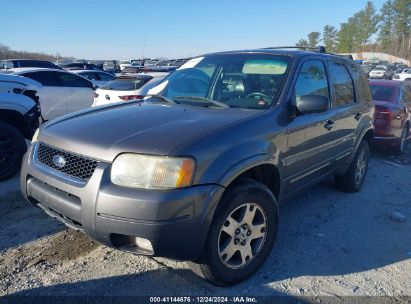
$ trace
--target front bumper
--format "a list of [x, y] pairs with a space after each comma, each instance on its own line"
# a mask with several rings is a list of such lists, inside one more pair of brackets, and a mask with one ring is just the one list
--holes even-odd
[[[23, 160], [21, 174], [21, 190], [26, 199], [32, 204], [42, 208], [47, 214], [58, 219], [70, 227], [84, 232], [92, 238], [102, 243], [115, 248], [139, 254], [161, 256], [183, 260], [194, 260], [200, 256], [204, 246], [211, 221], [217, 204], [224, 190], [223, 186], [215, 185], [204, 185], [174, 190], [156, 190], [134, 189], [122, 187], [112, 184], [110, 180], [110, 164], [101, 162], [97, 167], [89, 180], [84, 182], [65, 176], [57, 171], [33, 160], [34, 145], [31, 145]], [[135, 244], [135, 237], [147, 239], [151, 242], [154, 252], [148, 252]]]

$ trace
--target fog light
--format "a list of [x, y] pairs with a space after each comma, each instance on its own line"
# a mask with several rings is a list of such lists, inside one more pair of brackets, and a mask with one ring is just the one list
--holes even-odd
[[150, 254], [154, 253], [153, 248], [151, 242], [147, 239], [141, 238], [136, 236], [135, 241], [136, 246]]

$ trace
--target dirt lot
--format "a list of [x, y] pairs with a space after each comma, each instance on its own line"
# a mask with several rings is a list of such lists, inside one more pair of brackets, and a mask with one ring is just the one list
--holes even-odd
[[374, 152], [363, 191], [353, 194], [347, 194], [336, 191], [331, 178], [281, 207], [281, 223], [278, 240], [264, 267], [249, 280], [231, 288], [219, 288], [211, 285], [192, 274], [185, 263], [164, 259], [135, 256], [105, 247], [91, 241], [84, 235], [68, 229], [57, 221], [48, 217], [39, 209], [32, 207], [21, 198], [17, 177], [0, 185], [0, 295], [164, 295], [168, 296], [203, 295], [256, 295], [327, 296], [370, 295], [411, 296], [411, 150], [402, 158], [394, 158], [380, 152]]

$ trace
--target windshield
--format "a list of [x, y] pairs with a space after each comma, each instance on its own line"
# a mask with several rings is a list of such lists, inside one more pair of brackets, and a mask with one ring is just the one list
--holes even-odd
[[387, 68], [383, 66], [378, 66], [373, 69], [379, 71], [383, 71], [387, 70]]
[[281, 55], [259, 54], [234, 54], [212, 55], [205, 57], [198, 57], [190, 60], [184, 64], [157, 86], [148, 92], [152, 94], [160, 94], [179, 103], [199, 104], [203, 106], [215, 106], [222, 103], [230, 107], [261, 109], [267, 108], [276, 101], [282, 87], [290, 61], [290, 57]]

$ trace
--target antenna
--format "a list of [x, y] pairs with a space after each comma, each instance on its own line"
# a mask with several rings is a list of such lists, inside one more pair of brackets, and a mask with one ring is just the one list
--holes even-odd
[[152, 14], [148, 14], [147, 27], [146, 31], [145, 38], [143, 46], [141, 59], [144, 59], [144, 55], [147, 42], [148, 38], [149, 30], [151, 15]]

